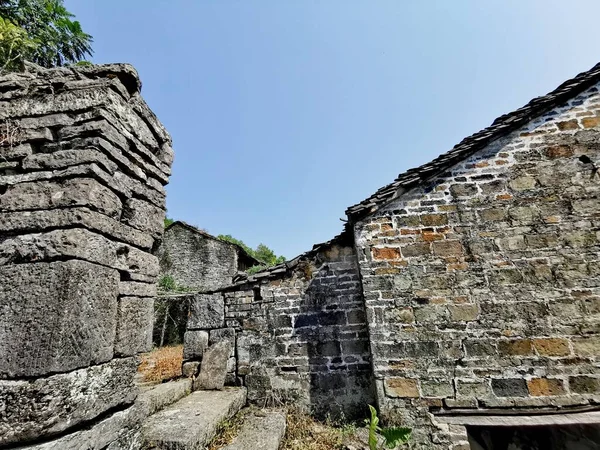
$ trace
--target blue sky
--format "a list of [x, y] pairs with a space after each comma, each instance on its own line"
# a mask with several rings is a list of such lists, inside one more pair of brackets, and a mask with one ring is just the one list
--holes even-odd
[[167, 201], [169, 215], [206, 229], [213, 234], [231, 234], [254, 247], [261, 241], [289, 259], [340, 232], [346, 207], [361, 201], [405, 170], [428, 161], [451, 148], [463, 138], [490, 124], [497, 116], [517, 108], [599, 61], [597, 26], [600, 4], [597, 0], [432, 0], [426, 1], [376, 0], [65, 0], [66, 7], [75, 14], [86, 32], [95, 36], [93, 62], [131, 62], [141, 74], [144, 98], [172, 134], [176, 156]]

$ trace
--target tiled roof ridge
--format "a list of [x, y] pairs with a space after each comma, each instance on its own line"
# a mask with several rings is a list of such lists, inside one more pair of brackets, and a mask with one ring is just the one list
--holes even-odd
[[494, 141], [516, 130], [525, 124], [558, 106], [587, 89], [600, 80], [600, 63], [589, 70], [581, 73], [571, 79], [566, 81], [551, 92], [543, 96], [534, 98], [524, 106], [512, 112], [503, 115], [494, 120], [490, 126], [464, 139], [449, 151], [439, 156], [430, 162], [402, 173], [391, 183], [381, 188], [368, 198], [346, 209], [347, 218], [355, 221], [377, 210], [379, 206], [389, 202], [407, 190], [419, 184], [444, 171], [480, 150]]

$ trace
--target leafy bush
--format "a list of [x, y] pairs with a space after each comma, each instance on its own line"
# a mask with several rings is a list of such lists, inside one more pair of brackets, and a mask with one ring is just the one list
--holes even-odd
[[[379, 427], [379, 420], [376, 409], [373, 406], [369, 405], [371, 415], [370, 419], [365, 419], [365, 422], [369, 428], [369, 438], [368, 442], [370, 450], [376, 450], [386, 448], [391, 449], [395, 449], [399, 446], [408, 443], [412, 432], [411, 428], [399, 427], [395, 427], [383, 428]], [[383, 440], [382, 446], [378, 444], [381, 440]]]
[[284, 262], [287, 260], [284, 256], [278, 256], [268, 247], [262, 243], [258, 245], [256, 249], [253, 249], [245, 244], [244, 242], [235, 238], [230, 235], [218, 235], [218, 239], [238, 245], [244, 249], [248, 254], [258, 260], [262, 264], [254, 266], [247, 270], [247, 273], [251, 274], [259, 272], [264, 269]]

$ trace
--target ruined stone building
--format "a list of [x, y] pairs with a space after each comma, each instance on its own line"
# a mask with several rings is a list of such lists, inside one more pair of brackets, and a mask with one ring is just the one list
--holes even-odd
[[519, 425], [545, 425], [536, 448], [595, 448], [600, 438], [600, 199], [600, 92], [600, 65], [517, 110], [495, 120], [491, 126], [467, 138], [434, 161], [407, 172], [362, 202], [347, 209], [348, 223], [342, 234], [289, 262], [250, 277], [207, 297], [198, 298], [188, 329], [210, 329], [206, 306], [219, 304], [219, 324], [236, 330], [236, 376], [248, 389], [248, 398], [259, 403], [284, 398], [307, 404], [318, 413], [344, 413], [348, 418], [362, 415], [365, 403], [376, 402], [385, 421], [414, 427], [413, 449], [491, 449], [490, 436], [514, 440], [513, 445], [523, 445], [533, 435]]
[[260, 262], [250, 255], [239, 245], [221, 240], [204, 231], [180, 221], [176, 221], [168, 226], [165, 230], [163, 240], [156, 253], [159, 259], [161, 275], [168, 275], [172, 276], [176, 285], [201, 291], [212, 291], [230, 285], [233, 279], [240, 271], [244, 271], [255, 265], [260, 265]]
[[[217, 387], [207, 363], [212, 348], [224, 347], [222, 378], [242, 388], [224, 391], [238, 407], [247, 400], [260, 406], [288, 402], [309, 407], [314, 413], [364, 417], [367, 403], [376, 404], [383, 422], [413, 427], [412, 449], [454, 450], [512, 448], [596, 449], [600, 432], [600, 100], [600, 64], [514, 112], [505, 115], [429, 163], [399, 175], [396, 180], [347, 210], [348, 222], [340, 235], [285, 263], [205, 292], [192, 292], [185, 342], [184, 375], [194, 378], [194, 388]], [[207, 436], [195, 423], [214, 411], [203, 390], [186, 396], [165, 414], [154, 414], [159, 407], [139, 396], [133, 382], [137, 353], [149, 349], [159, 259], [150, 252], [163, 233], [164, 193], [172, 159], [169, 136], [140, 97], [140, 82], [131, 66], [115, 65], [90, 68], [44, 70], [0, 78], [0, 117], [3, 129], [0, 175], [0, 447], [35, 449], [137, 449], [151, 444], [159, 448], [202, 448]], [[182, 255], [207, 237], [178, 225], [185, 247], [176, 251]], [[177, 445], [162, 437], [177, 429]], [[222, 269], [230, 281], [234, 265]]]

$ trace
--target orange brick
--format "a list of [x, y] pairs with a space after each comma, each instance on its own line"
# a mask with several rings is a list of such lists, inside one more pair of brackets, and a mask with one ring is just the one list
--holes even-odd
[[438, 240], [442, 240], [444, 239], [444, 235], [443, 234], [429, 231], [422, 232], [422, 236], [423, 240], [429, 242]]
[[539, 355], [544, 356], [565, 356], [570, 354], [570, 351], [568, 342], [566, 339], [556, 338], [537, 338], [539, 339], [534, 339], [533, 344]]
[[393, 226], [391, 224], [387, 223], [383, 224], [381, 224], [381, 230], [384, 231], [388, 231], [393, 229]]
[[373, 258], [377, 260], [394, 260], [401, 259], [401, 254], [399, 248], [386, 247], [382, 248], [373, 248], [372, 250], [373, 254]]
[[417, 235], [421, 233], [421, 230], [415, 229], [401, 229], [400, 231], [401, 235]]
[[387, 378], [385, 381], [386, 394], [391, 397], [416, 398], [420, 397], [418, 386], [418, 382], [416, 379], [402, 378]]
[[477, 168], [481, 168], [488, 167], [489, 165], [489, 163], [485, 161], [483, 161], [476, 163], [474, 166]]
[[501, 355], [512, 356], [524, 356], [533, 355], [533, 342], [529, 339], [516, 339], [518, 340], [500, 341], [498, 343], [498, 348]]
[[578, 123], [576, 119], [575, 119], [567, 121], [559, 122], [556, 124], [561, 131], [578, 129], [579, 127]]
[[535, 396], [553, 396], [566, 394], [562, 380], [557, 379], [539, 378], [533, 378], [535, 379], [527, 380], [527, 384], [530, 395]]
[[598, 127], [600, 124], [600, 118], [598, 117], [587, 117], [582, 119], [582, 124], [584, 128], [591, 128]]
[[508, 164], [508, 161], [506, 160], [496, 160], [495, 163], [497, 165], [504, 165]]
[[548, 158], [553, 159], [560, 158], [564, 158], [573, 156], [573, 150], [571, 147], [564, 145], [559, 145], [553, 146], [547, 148], [545, 153]]
[[498, 200], [509, 200], [513, 198], [514, 197], [510, 194], [500, 194], [496, 196], [497, 201]]
[[448, 264], [447, 266], [447, 270], [450, 271], [467, 270], [469, 266], [468, 263], [463, 262], [461, 263], [456, 263]]

